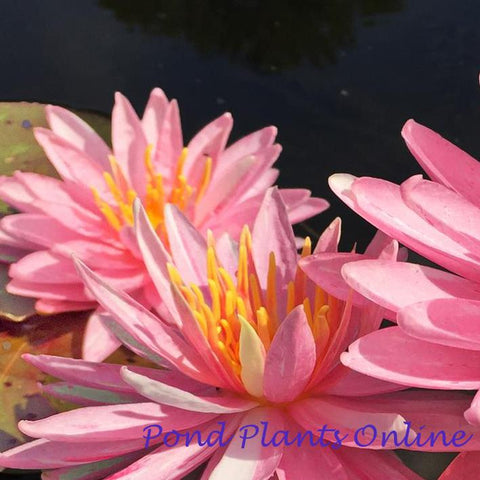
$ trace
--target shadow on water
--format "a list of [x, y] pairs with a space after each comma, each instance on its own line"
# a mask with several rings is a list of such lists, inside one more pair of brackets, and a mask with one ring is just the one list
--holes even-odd
[[301, 2], [290, 0], [182, 0], [174, 2], [167, 0], [142, 0], [134, 2], [127, 0], [99, 0], [99, 5], [112, 10], [117, 18], [131, 27], [139, 26], [147, 33], [176, 37], [181, 35], [203, 53], [224, 53], [232, 60], [243, 62], [262, 72], [275, 72], [294, 67], [305, 61], [319, 67], [335, 62], [340, 49], [355, 43], [355, 25], [357, 14], [367, 23], [373, 22], [371, 15], [398, 12], [404, 7], [404, 0], [337, 0], [325, 2], [313, 0]]

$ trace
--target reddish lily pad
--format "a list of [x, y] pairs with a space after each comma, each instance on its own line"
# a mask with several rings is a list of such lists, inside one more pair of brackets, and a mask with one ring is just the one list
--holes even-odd
[[[40, 394], [39, 383], [48, 383], [55, 380], [20, 358], [24, 353], [57, 355], [80, 359], [82, 341], [88, 312], [71, 314], [63, 314], [45, 317], [35, 316], [22, 323], [0, 321], [0, 406], [0, 452], [24, 442], [28, 439], [17, 428], [17, 422], [22, 419], [40, 419], [59, 411], [63, 411], [77, 407], [72, 404]], [[139, 357], [126, 349], [121, 348], [105, 361], [106, 362], [130, 365], [153, 366], [151, 363]]]
[[[45, 115], [45, 105], [39, 103], [17, 102], [0, 102], [0, 175], [10, 175], [16, 170], [29, 171], [51, 176], [57, 176], [55, 169], [45, 155], [42, 149], [36, 141], [33, 134], [33, 127], [48, 127]], [[84, 120], [91, 125], [94, 130], [108, 142], [110, 138], [110, 118], [97, 113], [72, 110]], [[0, 202], [0, 214], [4, 215], [12, 212], [6, 203]]]

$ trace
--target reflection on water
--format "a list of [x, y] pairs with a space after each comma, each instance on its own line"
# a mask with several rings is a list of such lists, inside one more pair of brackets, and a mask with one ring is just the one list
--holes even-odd
[[400, 11], [404, 6], [404, 0], [343, 0], [323, 1], [313, 0], [300, 2], [292, 0], [182, 0], [175, 1], [167, 0], [99, 0], [100, 6], [113, 10], [117, 18], [130, 26], [140, 25], [147, 33], [171, 36], [182, 36], [203, 52], [219, 52], [227, 54], [231, 59], [244, 62], [264, 72], [273, 72], [295, 66], [306, 60], [317, 66], [335, 62], [339, 49], [355, 43], [355, 21], [359, 16], [367, 23], [372, 21], [372, 15]]

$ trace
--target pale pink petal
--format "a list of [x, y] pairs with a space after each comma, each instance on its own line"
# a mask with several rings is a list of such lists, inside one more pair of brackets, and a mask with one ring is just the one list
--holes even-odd
[[230, 146], [222, 153], [221, 162], [229, 163], [234, 161], [239, 158], [243, 158], [267, 147], [273, 144], [277, 133], [276, 127], [270, 126], [254, 132], [242, 138]]
[[56, 244], [76, 239], [79, 237], [78, 233], [62, 225], [56, 219], [40, 214], [19, 213], [21, 214], [9, 215], [3, 218], [0, 223], [2, 229], [10, 235], [17, 237], [23, 238], [29, 241], [45, 247], [50, 247]]
[[161, 293], [161, 298], [162, 302], [170, 313], [173, 324], [179, 326], [181, 324], [176, 305], [171, 290], [171, 283], [169, 274], [167, 264], [173, 264], [173, 260], [151, 225], [147, 215], [139, 200], [136, 200], [134, 204], [135, 231], [139, 249], [141, 252], [145, 266], [158, 293]]
[[315, 342], [302, 305], [298, 306], [284, 319], [276, 333], [267, 354], [265, 362], [264, 385], [264, 392], [267, 399], [276, 403], [290, 402], [302, 393], [310, 378], [316, 363]]
[[61, 107], [50, 105], [45, 106], [46, 117], [50, 127], [54, 133], [66, 140], [78, 149], [85, 152], [87, 156], [96, 161], [101, 166], [102, 170], [107, 170], [109, 166], [108, 157], [110, 150], [101, 137], [85, 122], [80, 118], [71, 112]]
[[88, 320], [84, 335], [82, 349], [82, 356], [85, 360], [95, 362], [101, 362], [121, 346], [121, 343], [113, 333], [104, 326], [100, 316], [96, 313], [92, 313]]
[[[126, 468], [113, 475], [109, 476], [104, 480], [143, 480], [150, 478], [157, 480], [176, 480], [181, 478], [210, 457], [218, 447], [218, 443], [211, 447], [206, 444], [200, 445], [196, 436], [188, 437], [188, 448], [186, 445], [187, 438], [181, 438], [176, 447], [172, 448], [164, 445], [138, 460]], [[209, 424], [197, 429], [202, 439], [207, 439], [211, 435], [222, 430], [218, 426], [218, 422], [210, 422]], [[225, 417], [226, 424], [224, 430], [224, 437], [228, 438], [238, 425], [239, 419], [236, 415]]]
[[395, 238], [400, 242], [437, 263], [459, 274], [475, 280], [480, 280], [480, 275], [471, 269], [479, 270], [480, 260], [473, 258], [465, 248], [449, 236], [444, 234], [421, 217], [406, 205], [402, 198], [400, 188], [396, 185], [382, 180], [372, 179], [365, 177], [355, 181], [352, 188], [355, 197], [356, 209], [362, 216], [389, 235]]
[[186, 176], [191, 184], [196, 185], [201, 180], [204, 167], [204, 158], [208, 157], [212, 158], [212, 182], [216, 175], [217, 167], [220, 168], [226, 164], [223, 160], [219, 165], [219, 158], [226, 144], [233, 125], [233, 119], [230, 113], [226, 113], [211, 122], [201, 129], [192, 139], [188, 145], [188, 153], [185, 166]]
[[374, 302], [393, 311], [397, 311], [413, 303], [441, 298], [453, 298], [480, 299], [480, 289], [478, 285], [470, 281], [446, 272], [429, 267], [406, 263], [378, 260], [362, 260], [357, 262], [346, 264], [342, 269], [343, 278], [357, 291]]
[[[71, 383], [88, 387], [118, 392], [132, 393], [136, 390], [123, 380], [120, 371], [121, 365], [113, 364], [90, 362], [84, 360], [46, 355], [39, 355], [23, 354], [22, 358], [46, 373]], [[130, 370], [175, 387], [192, 392], [201, 392], [205, 394], [215, 390], [184, 375], [175, 370], [157, 369], [142, 367], [130, 366]]]
[[241, 430], [250, 426], [257, 428], [261, 428], [261, 422], [267, 422], [268, 426], [275, 432], [283, 429], [284, 425], [283, 415], [278, 409], [270, 408], [257, 408], [248, 413], [242, 418], [241, 426], [228, 446], [223, 456], [211, 473], [209, 480], [223, 480], [227, 478], [231, 478], [232, 472], [235, 472], [235, 478], [239, 480], [261, 480], [270, 478], [275, 471], [281, 459], [283, 452], [283, 445], [275, 446], [271, 443], [267, 445], [262, 445], [260, 441], [260, 435], [245, 441], [240, 438], [243, 432], [246, 436], [249, 431]]
[[77, 301], [83, 304], [92, 300], [90, 296], [86, 294], [84, 286], [78, 278], [79, 283], [73, 284], [69, 284], [39, 283], [13, 279], [7, 284], [6, 290], [10, 293], [17, 295], [39, 298], [50, 300], [70, 301], [74, 302]]
[[[320, 198], [313, 197], [307, 199], [302, 203], [295, 206], [291, 206], [286, 202], [288, 212], [288, 216], [290, 223], [295, 224], [303, 221], [324, 211], [329, 207], [329, 203], [325, 200]], [[282, 195], [285, 190], [281, 188], [280, 192]]]
[[480, 463], [480, 452], [464, 452], [459, 454], [443, 473], [439, 478], [439, 480], [476, 480], [478, 477], [478, 471]]
[[[162, 364], [161, 356], [173, 364], [181, 371], [195, 378], [215, 383], [208, 368], [202, 359], [183, 339], [175, 330], [165, 324], [129, 296], [108, 286], [96, 275], [79, 261], [77, 261], [79, 272], [86, 285], [103, 308], [109, 311], [114, 318], [114, 322], [107, 317], [102, 320], [124, 344], [128, 337], [128, 345], [134, 351], [149, 355], [153, 353], [155, 358]], [[123, 338], [119, 336], [122, 332], [127, 335]]]
[[207, 254], [207, 245], [205, 239], [175, 205], [167, 204], [165, 208], [165, 223], [167, 230], [170, 249], [174, 264], [181, 273], [183, 280], [187, 285], [193, 283], [200, 285], [205, 284], [206, 280]]
[[181, 154], [183, 146], [183, 142], [180, 115], [176, 100], [172, 100], [168, 106], [157, 138], [153, 160], [153, 165], [156, 171], [160, 172], [164, 177], [167, 185], [173, 181], [176, 170], [177, 164]]
[[113, 151], [116, 159], [126, 175], [132, 186], [139, 195], [143, 195], [145, 191], [147, 179], [145, 163], [144, 158], [147, 146], [147, 141], [144, 134], [141, 122], [130, 103], [122, 94], [116, 91], [115, 98], [115, 104], [112, 113], [112, 137]]
[[480, 172], [479, 162], [465, 152], [436, 133], [412, 120], [408, 120], [402, 130], [402, 135], [408, 147], [419, 163], [432, 179], [456, 191], [474, 204], [479, 205], [478, 195]]
[[313, 253], [337, 253], [341, 235], [341, 227], [342, 223], [340, 217], [336, 217], [332, 222], [322, 233], [319, 238], [316, 245]]
[[57, 135], [53, 131], [43, 128], [38, 127], [34, 129], [35, 138], [42, 147], [50, 161], [60, 175], [65, 181], [74, 183], [77, 189], [82, 190], [82, 194], [76, 197], [88, 197], [90, 205], [94, 205], [93, 194], [89, 191], [92, 186], [103, 196], [108, 194], [108, 189], [102, 174], [104, 170], [100, 164], [91, 159], [85, 151], [78, 148], [68, 141]]
[[364, 306], [368, 305], [368, 300], [363, 296], [353, 291], [351, 286], [346, 283], [341, 273], [344, 265], [364, 259], [365, 255], [353, 253], [318, 253], [302, 258], [299, 262], [300, 267], [314, 283], [338, 299], [345, 300], [350, 296], [355, 305]]
[[113, 442], [119, 440], [137, 440], [142, 437], [141, 432], [146, 425], [157, 423], [161, 425], [165, 431], [172, 429], [180, 430], [194, 427], [215, 418], [214, 414], [187, 411], [151, 402], [108, 405], [81, 408], [60, 413], [44, 419], [35, 421], [20, 421], [18, 427], [24, 433], [32, 437], [40, 437], [54, 441], [62, 441], [75, 444], [89, 441], [96, 442], [106, 441]]
[[330, 187], [353, 209], [376, 227], [405, 245], [432, 260], [457, 273], [473, 279], [480, 279], [480, 261], [473, 259], [467, 250], [447, 236], [443, 234], [408, 207], [404, 202], [401, 195], [400, 187], [392, 183], [382, 180], [365, 177], [359, 179], [351, 178], [347, 181], [344, 175], [334, 176], [330, 177]]
[[[480, 389], [480, 352], [461, 349], [439, 345], [418, 340], [405, 334], [399, 327], [391, 327], [368, 334], [350, 345], [348, 352], [342, 354], [341, 359], [343, 364], [360, 372], [380, 379], [414, 387], [448, 389]], [[448, 364], [448, 368], [441, 367]]]
[[170, 405], [187, 411], [209, 413], [226, 414], [239, 412], [251, 409], [258, 405], [256, 402], [235, 395], [231, 395], [227, 393], [212, 397], [202, 397], [180, 389], [157, 381], [142, 375], [135, 373], [125, 366], [121, 368], [122, 378], [145, 397], [161, 404]]
[[458, 299], [440, 299], [409, 305], [398, 312], [398, 324], [407, 334], [416, 338], [430, 342], [455, 347], [476, 350], [480, 350], [480, 302]]
[[[373, 425], [377, 432], [385, 432], [396, 431], [401, 438], [407, 431], [404, 417], [392, 408], [385, 407], [380, 409], [373, 400], [374, 397], [364, 397], [372, 402], [361, 402], [360, 399], [343, 397], [325, 396], [318, 398], [309, 398], [287, 405], [287, 411], [297, 423], [307, 430], [315, 431], [326, 424], [330, 431], [325, 430], [323, 438], [337, 445], [342, 445], [358, 447], [355, 443], [355, 432], [367, 425]], [[381, 436], [373, 434], [373, 429], [365, 430], [365, 435], [361, 437], [364, 444], [369, 444], [369, 448], [381, 448]]]
[[217, 178], [212, 180], [203, 198], [197, 203], [194, 217], [196, 224], [200, 225], [216, 213], [216, 209], [227, 199], [236, 193], [237, 186], [248, 173], [256, 160], [252, 155], [244, 158], [240, 161], [226, 165]]
[[325, 377], [319, 385], [310, 392], [314, 394], [322, 394], [352, 397], [356, 397], [381, 394], [402, 390], [406, 388], [405, 386], [377, 379], [355, 371], [342, 365], [338, 365], [327, 377]]
[[158, 139], [159, 131], [160, 133], [168, 106], [168, 100], [163, 91], [159, 88], [154, 88], [150, 94], [149, 99], [145, 108], [143, 117], [141, 121], [146, 138], [149, 144], [156, 146]]
[[419, 175], [411, 178], [401, 184], [401, 190], [402, 196], [408, 206], [414, 210], [441, 232], [445, 234], [469, 250], [478, 257], [480, 253], [480, 209], [465, 198], [442, 185], [425, 180]]
[[25, 212], [38, 213], [39, 211], [34, 202], [35, 198], [31, 191], [25, 187], [25, 185], [20, 180], [18, 176], [20, 172], [16, 173], [13, 177], [0, 176], [0, 199], [1, 199], [15, 208], [20, 211]]
[[360, 477], [352, 477], [336, 454], [329, 446], [324, 447], [311, 445], [306, 440], [298, 449], [295, 444], [285, 448], [282, 458], [276, 472], [279, 480], [304, 479], [313, 479], [318, 478], [319, 472], [321, 472], [321, 480], [356, 480]]
[[80, 283], [80, 279], [70, 258], [54, 253], [48, 250], [40, 250], [27, 255], [17, 262], [9, 267], [9, 275], [15, 280], [28, 282], [57, 284]]
[[[265, 181], [267, 188], [274, 182], [268, 178], [270, 178], [271, 167], [280, 155], [282, 149], [280, 145], [275, 144], [250, 154], [256, 159], [248, 174], [244, 176], [237, 186], [235, 191], [235, 195], [225, 201], [221, 209], [227, 209], [234, 205], [240, 201], [244, 201], [256, 195], [265, 189]], [[233, 162], [241, 161], [244, 157], [240, 157]], [[220, 170], [221, 165], [225, 165], [222, 157], [222, 162], [219, 166]]]
[[273, 188], [267, 191], [255, 221], [252, 233], [252, 255], [262, 288], [266, 288], [269, 264], [269, 258], [271, 253], [275, 255], [276, 269], [277, 299], [283, 301], [281, 292], [285, 289], [288, 282], [294, 279], [297, 263], [297, 257], [294, 234], [288, 219], [285, 206], [277, 189]]

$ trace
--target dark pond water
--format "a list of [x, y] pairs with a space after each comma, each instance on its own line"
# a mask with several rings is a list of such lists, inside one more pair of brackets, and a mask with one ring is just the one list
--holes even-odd
[[[279, 140], [285, 149], [279, 162], [281, 186], [303, 186], [332, 201], [332, 209], [308, 224], [318, 233], [336, 215], [344, 217], [344, 247], [351, 246], [356, 240], [363, 247], [373, 231], [330, 194], [326, 181], [330, 174], [343, 171], [361, 175], [372, 175], [400, 181], [420, 170], [404, 146], [399, 131], [410, 116], [449, 137], [474, 155], [480, 156], [480, 88], [478, 84], [480, 42], [479, 5], [475, 0], [333, 0], [329, 1], [259, 0], [150, 0], [107, 0], [92, 1], [31, 0], [27, 2], [2, 2], [0, 9], [0, 99], [43, 101], [110, 113], [114, 90], [125, 92], [138, 110], [143, 109], [149, 90], [160, 85], [170, 97], [179, 99], [186, 139], [202, 125], [227, 109], [235, 116], [234, 138], [270, 123], [279, 127]], [[424, 455], [419, 464], [427, 479], [435, 477], [445, 459]]]

